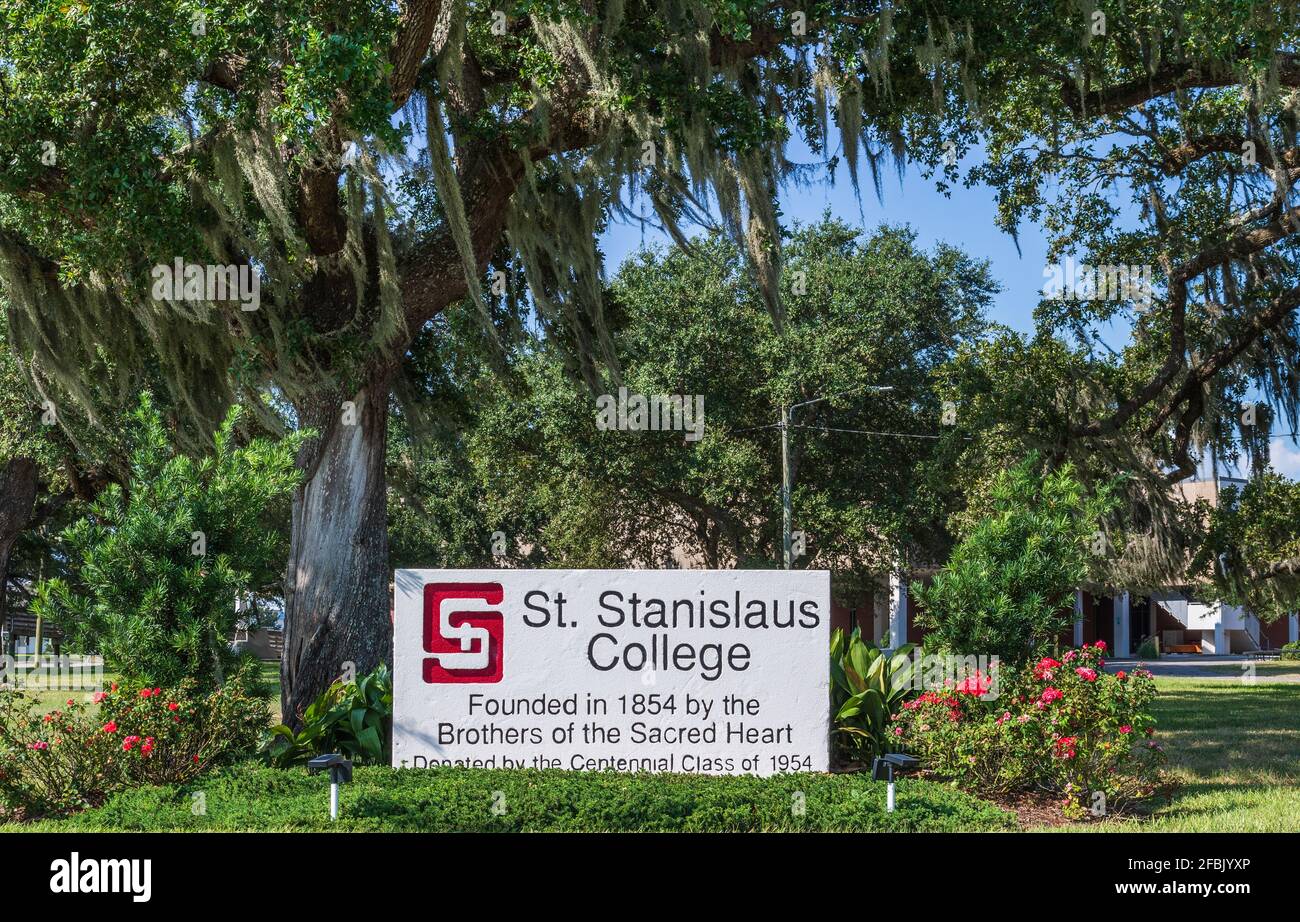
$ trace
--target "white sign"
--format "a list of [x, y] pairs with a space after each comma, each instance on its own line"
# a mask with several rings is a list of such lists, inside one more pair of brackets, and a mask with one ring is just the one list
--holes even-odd
[[420, 768], [444, 765], [768, 775], [788, 771], [824, 771], [828, 769], [830, 575], [824, 571], [500, 570], [400, 570], [395, 575], [394, 765]]

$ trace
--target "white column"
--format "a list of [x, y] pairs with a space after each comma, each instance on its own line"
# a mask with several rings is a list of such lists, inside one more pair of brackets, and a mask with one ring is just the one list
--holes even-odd
[[1300, 642], [1300, 614], [1293, 613], [1288, 616], [1288, 642]]
[[877, 591], [873, 598], [873, 605], [872, 620], [869, 633], [871, 642], [878, 646], [887, 629], [888, 623], [888, 615], [889, 597], [886, 591]]
[[1129, 592], [1125, 591], [1116, 598], [1114, 604], [1114, 636], [1115, 648], [1113, 652], [1116, 657], [1125, 658], [1131, 654], [1129, 641], [1130, 629], [1130, 613], [1131, 597]]
[[906, 617], [907, 595], [907, 584], [905, 579], [901, 574], [891, 573], [890, 578], [890, 598], [889, 619], [890, 647], [895, 649], [907, 642], [907, 621]]
[[1084, 624], [1083, 601], [1083, 594], [1082, 590], [1076, 590], [1074, 605], [1073, 644], [1076, 647], [1082, 647], [1084, 640]]
[[1224, 626], [1223, 602], [1218, 602], [1215, 607], [1216, 619], [1213, 631], [1213, 639], [1214, 648], [1213, 652], [1217, 655], [1222, 655], [1229, 652], [1227, 642], [1226, 632]]

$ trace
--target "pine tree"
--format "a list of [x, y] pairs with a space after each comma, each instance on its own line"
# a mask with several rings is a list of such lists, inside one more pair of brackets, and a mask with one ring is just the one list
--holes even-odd
[[267, 522], [287, 510], [287, 498], [300, 479], [293, 460], [302, 436], [294, 435], [278, 442], [256, 438], [241, 446], [234, 437], [240, 408], [231, 409], [215, 436], [214, 451], [198, 461], [177, 452], [158, 410], [146, 393], [132, 418], [127, 487], [111, 483], [90, 506], [87, 514], [60, 534], [60, 550], [69, 559], [69, 576], [42, 581], [36, 588], [32, 611], [62, 627], [65, 636], [82, 649], [103, 654], [107, 668], [134, 684], [172, 685], [191, 677], [203, 687], [220, 687], [235, 661], [228, 644], [237, 620], [237, 600], [262, 588], [284, 558], [283, 534]]

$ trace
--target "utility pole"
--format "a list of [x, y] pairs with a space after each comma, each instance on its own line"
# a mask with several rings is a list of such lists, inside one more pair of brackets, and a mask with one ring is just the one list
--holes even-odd
[[782, 406], [779, 427], [781, 433], [782, 488], [783, 524], [783, 567], [788, 570], [793, 566], [792, 510], [792, 479], [789, 449], [789, 433], [793, 425], [794, 411], [799, 408], [866, 390], [877, 393], [894, 391], [894, 386], [865, 386], [839, 394], [816, 398], [787, 406]]
[[790, 407], [782, 406], [780, 427], [781, 435], [782, 489], [783, 523], [783, 567], [788, 570], [792, 568], [793, 557], [792, 552], [792, 507], [791, 492], [792, 488], [789, 449], [789, 435], [791, 412]]

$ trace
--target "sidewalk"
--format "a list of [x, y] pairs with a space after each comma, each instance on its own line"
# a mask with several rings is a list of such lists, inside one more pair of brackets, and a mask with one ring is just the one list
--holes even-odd
[[1275, 682], [1300, 683], [1300, 660], [1253, 660], [1247, 655], [1238, 654], [1226, 655], [1173, 654], [1151, 661], [1135, 659], [1109, 659], [1105, 668], [1110, 672], [1130, 669], [1139, 664], [1156, 676], [1219, 680], [1240, 682], [1248, 673], [1247, 668], [1253, 666], [1256, 680]]

